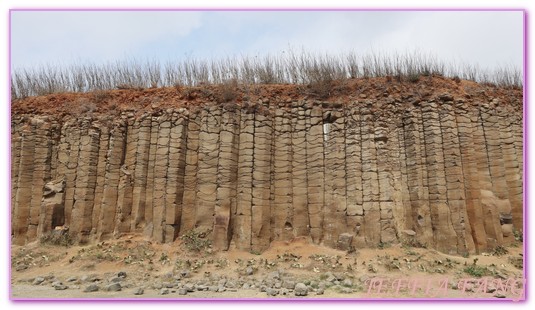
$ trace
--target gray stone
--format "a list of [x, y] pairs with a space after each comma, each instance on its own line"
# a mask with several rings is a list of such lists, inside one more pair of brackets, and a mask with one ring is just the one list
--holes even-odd
[[66, 285], [60, 284], [62, 285], [56, 285], [54, 286], [55, 290], [66, 290], [68, 287]]
[[198, 290], [196, 291], [207, 291], [208, 289], [208, 287], [204, 285], [197, 285], [196, 289]]
[[324, 289], [322, 288], [318, 288], [316, 291], [316, 295], [323, 295], [324, 293]]
[[353, 290], [351, 288], [347, 287], [342, 287], [340, 290], [341, 293], [348, 294], [353, 293]]
[[211, 286], [207, 289], [211, 292], [218, 292], [218, 287], [216, 286]]
[[250, 288], [250, 284], [246, 282], [246, 283], [243, 284], [242, 289], [249, 289]]
[[251, 267], [247, 267], [245, 271], [246, 275], [252, 275], [254, 273], [254, 269]]
[[20, 271], [24, 270], [28, 268], [28, 265], [22, 264], [20, 264], [16, 266], [15, 269], [16, 271]]
[[496, 298], [506, 298], [506, 296], [504, 294], [498, 293], [493, 296]]
[[110, 279], [109, 282], [116, 283], [123, 281], [124, 278], [118, 277], [114, 277]]
[[281, 288], [279, 292], [280, 294], [285, 296], [288, 295], [289, 295], [289, 290], [285, 288]]
[[161, 295], [165, 295], [169, 294], [169, 289], [165, 288], [162, 288], [159, 293]]
[[181, 295], [186, 295], [188, 291], [186, 288], [179, 288], [178, 290], [178, 294]]
[[37, 277], [33, 280], [32, 284], [34, 285], [38, 285], [44, 282], [45, 280], [45, 278], [41, 277]]
[[122, 271], [120, 271], [119, 273], [118, 271], [117, 277], [124, 278], [128, 277], [127, 276], [126, 272]]
[[295, 287], [296, 283], [294, 281], [290, 280], [285, 280], [282, 285], [282, 287], [286, 288], [287, 289], [292, 289], [292, 291]]
[[133, 292], [134, 295], [143, 295], [144, 293], [144, 289], [142, 288], [136, 288]]
[[337, 279], [336, 278], [333, 274], [332, 272], [326, 272], [323, 276], [324, 279], [325, 277], [325, 281], [329, 282], [333, 282]]
[[65, 281], [70, 282], [74, 282], [78, 280], [78, 278], [74, 276], [72, 276], [66, 279], [68, 280]]
[[232, 281], [227, 281], [225, 285], [226, 288], [236, 288], [236, 284]]
[[105, 291], [121, 291], [122, 287], [120, 283], [113, 283], [105, 287]]
[[297, 283], [294, 289], [294, 292], [295, 296], [307, 296], [308, 292], [308, 287], [303, 283]]
[[83, 292], [95, 292], [99, 290], [99, 286], [95, 284], [91, 284], [85, 288]]
[[194, 292], [195, 290], [195, 285], [188, 283], [189, 284], [185, 284], [184, 287], [188, 292]]
[[175, 286], [175, 284], [170, 282], [166, 282], [162, 283], [162, 286], [166, 288], [174, 288]]
[[275, 296], [279, 294], [279, 290], [270, 288], [269, 287], [266, 291], [267, 295], [270, 296]]
[[351, 287], [353, 284], [351, 280], [350, 279], [346, 279], [342, 282], [342, 286], [349, 287]]
[[416, 234], [416, 232], [412, 230], [402, 230], [401, 232], [409, 236], [415, 236]]

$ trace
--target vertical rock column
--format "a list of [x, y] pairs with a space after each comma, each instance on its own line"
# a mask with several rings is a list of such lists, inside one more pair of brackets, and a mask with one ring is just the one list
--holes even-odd
[[367, 102], [367, 106], [362, 106], [360, 110], [361, 116], [360, 120], [362, 143], [361, 151], [362, 167], [363, 201], [364, 221], [362, 229], [368, 246], [377, 246], [381, 241], [381, 236], [380, 218], [379, 189], [376, 147], [374, 137], [375, 132], [374, 117], [370, 110], [371, 104]]
[[233, 241], [234, 239], [237, 248], [243, 250], [250, 250], [251, 246], [251, 224], [253, 169], [253, 156], [255, 132], [255, 127], [254, 114], [246, 110], [242, 110], [240, 120], [239, 143], [238, 171], [237, 188], [237, 199], [236, 214], [233, 222], [235, 227]]
[[150, 143], [151, 131], [151, 118], [148, 114], [144, 114], [134, 122], [132, 126], [133, 136], [136, 141], [136, 154], [135, 165], [133, 169], [132, 209], [132, 220], [130, 230], [134, 232], [141, 232], [145, 224], [145, 197], [147, 190], [147, 177], [149, 166]]
[[523, 226], [523, 199], [522, 195], [523, 191], [522, 184], [522, 175], [521, 166], [518, 160], [519, 156], [519, 150], [516, 149], [515, 140], [515, 133], [517, 130], [522, 131], [521, 118], [519, 122], [515, 122], [517, 119], [514, 111], [509, 108], [504, 108], [498, 105], [499, 129], [501, 140], [501, 144], [500, 146], [503, 154], [504, 172], [508, 190], [508, 194], [511, 206], [512, 220], [513, 228], [516, 230], [522, 230]]
[[251, 248], [253, 251], [260, 252], [268, 248], [270, 243], [271, 230], [271, 203], [270, 199], [271, 185], [271, 166], [272, 124], [272, 117], [266, 112], [257, 112], [255, 118], [254, 156], [253, 163], [252, 214], [252, 227]]
[[84, 119], [80, 125], [82, 129], [80, 138], [79, 149], [79, 155], [75, 183], [74, 202], [72, 210], [70, 231], [78, 237], [79, 241], [83, 243], [89, 241], [89, 237], [92, 227], [92, 215], [94, 207], [95, 189], [97, 178], [97, 168], [99, 156], [99, 150], [100, 136], [98, 131], [91, 127], [92, 120]]
[[480, 199], [480, 189], [477, 156], [475, 148], [474, 129], [477, 125], [477, 114], [473, 110], [469, 110], [464, 102], [457, 102], [455, 105], [456, 122], [458, 133], [461, 156], [464, 185], [465, 199], [467, 218], [464, 225], [469, 225], [476, 253], [477, 252], [485, 251], [487, 247], [486, 233], [483, 223], [483, 211]]
[[353, 235], [352, 247], [361, 247], [365, 246], [365, 239], [361, 230], [363, 222], [363, 217], [364, 213], [363, 208], [362, 166], [361, 157], [361, 144], [362, 142], [360, 128], [360, 112], [357, 103], [352, 103], [346, 110], [345, 124], [346, 134], [346, 188], [347, 193], [346, 204], [347, 228]]
[[132, 221], [133, 193], [133, 187], [134, 177], [133, 173], [135, 168], [138, 138], [138, 131], [134, 127], [134, 119], [123, 116], [125, 123], [125, 141], [124, 160], [120, 170], [120, 174], [118, 191], [118, 195], [114, 233], [115, 237], [119, 237], [124, 233], [130, 232]]
[[62, 135], [60, 147], [60, 154], [57, 155], [60, 159], [60, 165], [58, 168], [60, 172], [60, 175], [65, 175], [66, 186], [65, 189], [65, 225], [70, 227], [72, 219], [72, 210], [74, 202], [75, 183], [77, 175], [76, 175], [79, 157], [80, 125], [74, 120], [70, 120], [63, 124]]
[[158, 120], [159, 125], [157, 142], [154, 165], [154, 184], [152, 198], [153, 198], [152, 213], [152, 222], [153, 226], [152, 233], [152, 239], [159, 243], [164, 242], [164, 238], [165, 216], [167, 204], [166, 197], [166, 192], [168, 177], [169, 147], [171, 127], [171, 115], [166, 114], [159, 117]]
[[325, 193], [324, 188], [324, 154], [323, 147], [324, 143], [323, 130], [323, 113], [321, 107], [315, 106], [310, 110], [309, 121], [309, 125], [306, 137], [306, 149], [307, 181], [308, 203], [308, 209], [310, 228], [310, 234], [314, 243], [318, 244], [322, 241], [324, 222], [324, 215], [323, 211], [324, 205], [324, 197]]
[[291, 173], [292, 159], [291, 128], [290, 124], [291, 120], [286, 110], [280, 108], [275, 110], [274, 125], [273, 130], [274, 134], [273, 153], [273, 177], [274, 199], [272, 206], [272, 240], [291, 240], [293, 237], [293, 228], [291, 221], [293, 211], [291, 207], [292, 205], [292, 177]]
[[422, 245], [433, 246], [433, 233], [428, 200], [428, 190], [424, 181], [424, 177], [427, 178], [427, 174], [425, 170], [425, 151], [421, 118], [421, 109], [418, 107], [405, 111], [404, 120], [404, 146], [406, 157], [407, 183], [411, 209], [411, 219], [412, 227], [406, 227], [416, 232], [416, 241]]
[[20, 158], [18, 172], [17, 189], [14, 194], [16, 207], [14, 210], [12, 222], [12, 228], [14, 236], [12, 243], [19, 245], [23, 245], [26, 241], [29, 223], [28, 222], [30, 211], [33, 175], [33, 171], [35, 147], [34, 141], [35, 137], [30, 126], [27, 125], [23, 125], [20, 133]]
[[33, 171], [32, 180], [32, 188], [30, 192], [31, 198], [28, 227], [27, 236], [27, 241], [32, 241], [36, 239], [37, 235], [39, 220], [39, 215], [43, 193], [44, 183], [50, 180], [50, 166], [51, 146], [49, 137], [50, 135], [50, 121], [46, 118], [42, 119], [36, 117], [31, 119], [30, 124], [32, 128], [32, 134], [34, 137], [34, 143], [33, 168], [29, 171]]
[[325, 202], [323, 230], [323, 244], [330, 247], [336, 247], [340, 233], [345, 232], [346, 228], [345, 214], [346, 210], [345, 157], [345, 119], [343, 109], [333, 108], [335, 109], [325, 110], [323, 114], [324, 132], [324, 154], [325, 194], [324, 198]]
[[183, 206], [184, 183], [185, 167], [186, 146], [187, 122], [185, 114], [186, 110], [181, 110], [178, 112], [173, 112], [172, 122], [170, 130], [169, 152], [168, 154], [169, 160], [167, 173], [165, 215], [164, 242], [173, 242], [178, 236], [180, 228], [181, 217]]
[[[476, 110], [475, 114], [472, 120], [475, 124], [473, 132], [473, 136], [475, 149], [479, 183], [481, 190], [492, 191], [492, 182], [490, 172], [490, 163], [489, 161], [485, 131], [484, 120], [481, 111], [481, 103], [478, 103], [479, 110]], [[499, 212], [494, 204], [483, 203], [483, 198], [480, 193], [481, 204], [483, 213], [482, 216], [487, 239], [487, 249], [494, 249], [498, 244], [502, 244], [503, 240], [499, 218]]]
[[229, 110], [225, 109], [222, 114], [221, 123], [219, 157], [217, 172], [217, 190], [214, 223], [213, 245], [215, 250], [228, 250], [232, 233], [232, 228], [230, 225], [232, 204], [236, 203], [236, 190], [237, 176], [239, 127], [240, 121], [238, 116], [233, 109]]
[[199, 136], [199, 149], [197, 179], [197, 194], [195, 202], [195, 209], [196, 213], [195, 222], [195, 227], [203, 231], [211, 231], [213, 228], [213, 217], [216, 203], [217, 177], [217, 171], [219, 155], [220, 133], [221, 111], [216, 106], [211, 106], [201, 111], [201, 124]]
[[198, 157], [200, 121], [200, 113], [196, 111], [189, 111], [186, 141], [186, 152], [184, 174], [184, 190], [182, 202], [183, 204], [181, 218], [180, 235], [183, 235], [190, 230], [194, 229], [195, 225], [195, 205], [196, 197], [197, 179]]
[[439, 112], [443, 144], [444, 162], [447, 192], [447, 202], [450, 208], [452, 224], [457, 237], [457, 248], [460, 253], [473, 253], [475, 249], [472, 234], [470, 227], [470, 220], [467, 213], [465, 189], [466, 188], [463, 171], [463, 164], [461, 156], [461, 147], [459, 139], [460, 135], [457, 125], [453, 102], [449, 101], [441, 105]]
[[502, 227], [498, 233], [501, 234], [504, 242], [508, 242], [515, 241], [512, 230], [511, 211], [511, 205], [509, 199], [509, 190], [505, 173], [505, 168], [502, 150], [502, 142], [499, 122], [499, 118], [496, 114], [496, 110], [497, 106], [502, 104], [495, 98], [491, 103], [482, 105], [481, 108], [481, 115], [483, 122], [485, 139], [486, 139], [487, 152], [489, 160], [489, 167], [492, 184], [492, 191], [500, 200], [498, 206], [498, 218]]
[[92, 226], [91, 235], [97, 238], [97, 232], [99, 228], [100, 212], [102, 206], [103, 194], [105, 185], [107, 161], [107, 154], [109, 149], [110, 133], [110, 129], [104, 119], [101, 119], [93, 124], [93, 125], [98, 132], [100, 137], [98, 159], [96, 167], [96, 175], [97, 175], [94, 194], [94, 203], [92, 213]]
[[380, 238], [382, 243], [391, 243], [397, 240], [396, 228], [393, 218], [394, 192], [394, 184], [392, 170], [392, 159], [390, 155], [390, 146], [396, 143], [390, 140], [391, 137], [389, 125], [385, 120], [375, 121], [374, 135], [374, 139], [376, 150], [377, 165], [379, 189], [380, 225]]
[[21, 148], [22, 135], [21, 135], [23, 126], [24, 126], [20, 119], [17, 119], [13, 117], [11, 121], [11, 175], [10, 173], [11, 181], [11, 234], [14, 234], [14, 228], [16, 223], [15, 214], [18, 208], [16, 200], [17, 192], [19, 185], [18, 183], [20, 170]]
[[425, 142], [427, 175], [429, 192], [429, 204], [431, 212], [431, 219], [434, 232], [435, 248], [446, 253], [457, 253], [457, 237], [452, 225], [451, 212], [447, 199], [447, 192], [445, 171], [444, 164], [444, 155], [442, 147], [442, 135], [436, 102], [429, 102], [422, 107], [422, 113]]
[[292, 109], [292, 153], [293, 157], [292, 164], [292, 190], [293, 196], [292, 200], [293, 212], [293, 218], [291, 223], [295, 236], [309, 236], [310, 232], [308, 214], [308, 198], [306, 162], [307, 155], [306, 142], [306, 122], [305, 109], [303, 108], [304, 102], [293, 102]]
[[125, 125], [122, 120], [115, 123], [109, 137], [109, 147], [106, 160], [106, 167], [102, 203], [99, 217], [100, 217], [97, 235], [99, 240], [103, 240], [112, 237], [115, 221], [118, 194], [119, 178], [120, 180], [121, 168], [124, 160], [125, 140]]

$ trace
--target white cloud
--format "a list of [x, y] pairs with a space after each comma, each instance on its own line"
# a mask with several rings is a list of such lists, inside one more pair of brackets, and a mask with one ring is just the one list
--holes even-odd
[[[289, 45], [295, 49], [334, 53], [354, 50], [362, 54], [372, 50], [385, 52], [417, 50], [434, 54], [440, 59], [482, 64], [483, 68], [497, 64], [512, 63], [520, 67], [522, 63], [522, 12], [393, 12], [340, 11], [322, 12], [267, 11], [263, 12], [128, 12], [13, 12], [13, 64], [72, 60], [76, 59], [100, 60], [121, 59], [127, 56], [140, 57], [142, 50], [152, 46], [151, 55], [164, 58], [170, 55], [182, 55], [185, 51], [193, 55], [213, 55], [217, 57], [228, 55], [275, 53], [287, 49]], [[174, 40], [181, 43], [170, 46], [169, 42]]]
[[42, 12], [14, 11], [12, 15], [12, 57], [14, 65], [22, 64], [79, 59], [86, 60], [102, 60], [119, 59], [128, 55], [135, 56], [136, 50], [160, 40], [174, 38], [178, 40], [187, 36], [193, 30], [201, 26], [200, 12], [183, 12], [178, 16], [172, 12], [142, 12], [128, 11], [116, 12], [112, 11], [104, 12]]

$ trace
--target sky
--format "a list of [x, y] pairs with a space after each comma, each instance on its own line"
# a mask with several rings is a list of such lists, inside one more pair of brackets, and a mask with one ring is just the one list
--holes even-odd
[[13, 11], [11, 15], [11, 38], [12, 68], [75, 63], [82, 61], [96, 63], [134, 58], [165, 61], [190, 57], [201, 59], [218, 59], [230, 56], [252, 56], [280, 53], [289, 49], [335, 54], [351, 51], [363, 54], [379, 51], [383, 53], [417, 51], [435, 55], [438, 59], [449, 62], [477, 64], [485, 68], [492, 68], [499, 65], [513, 65], [521, 69], [523, 58], [523, 12], [517, 11], [353, 11], [99, 11]]

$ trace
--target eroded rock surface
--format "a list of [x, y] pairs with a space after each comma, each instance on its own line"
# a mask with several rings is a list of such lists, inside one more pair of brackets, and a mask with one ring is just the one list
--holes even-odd
[[438, 96], [427, 101], [387, 103], [368, 99], [339, 103], [303, 100], [278, 104], [261, 103], [245, 108], [239, 105], [210, 103], [200, 107], [169, 109], [138, 113], [123, 112], [119, 118], [96, 114], [82, 117], [22, 114], [12, 114], [12, 231], [14, 244], [26, 244], [59, 226], [69, 227], [69, 233], [81, 241], [93, 241], [117, 237], [126, 233], [142, 233], [156, 242], [170, 243], [193, 228], [202, 231], [218, 251], [233, 247], [250, 251], [263, 251], [275, 240], [288, 240], [302, 236], [310, 237], [314, 243], [347, 250], [407, 240], [448, 253], [480, 252], [513, 241], [513, 230], [522, 230], [522, 110], [501, 103], [499, 98], [483, 101]]

